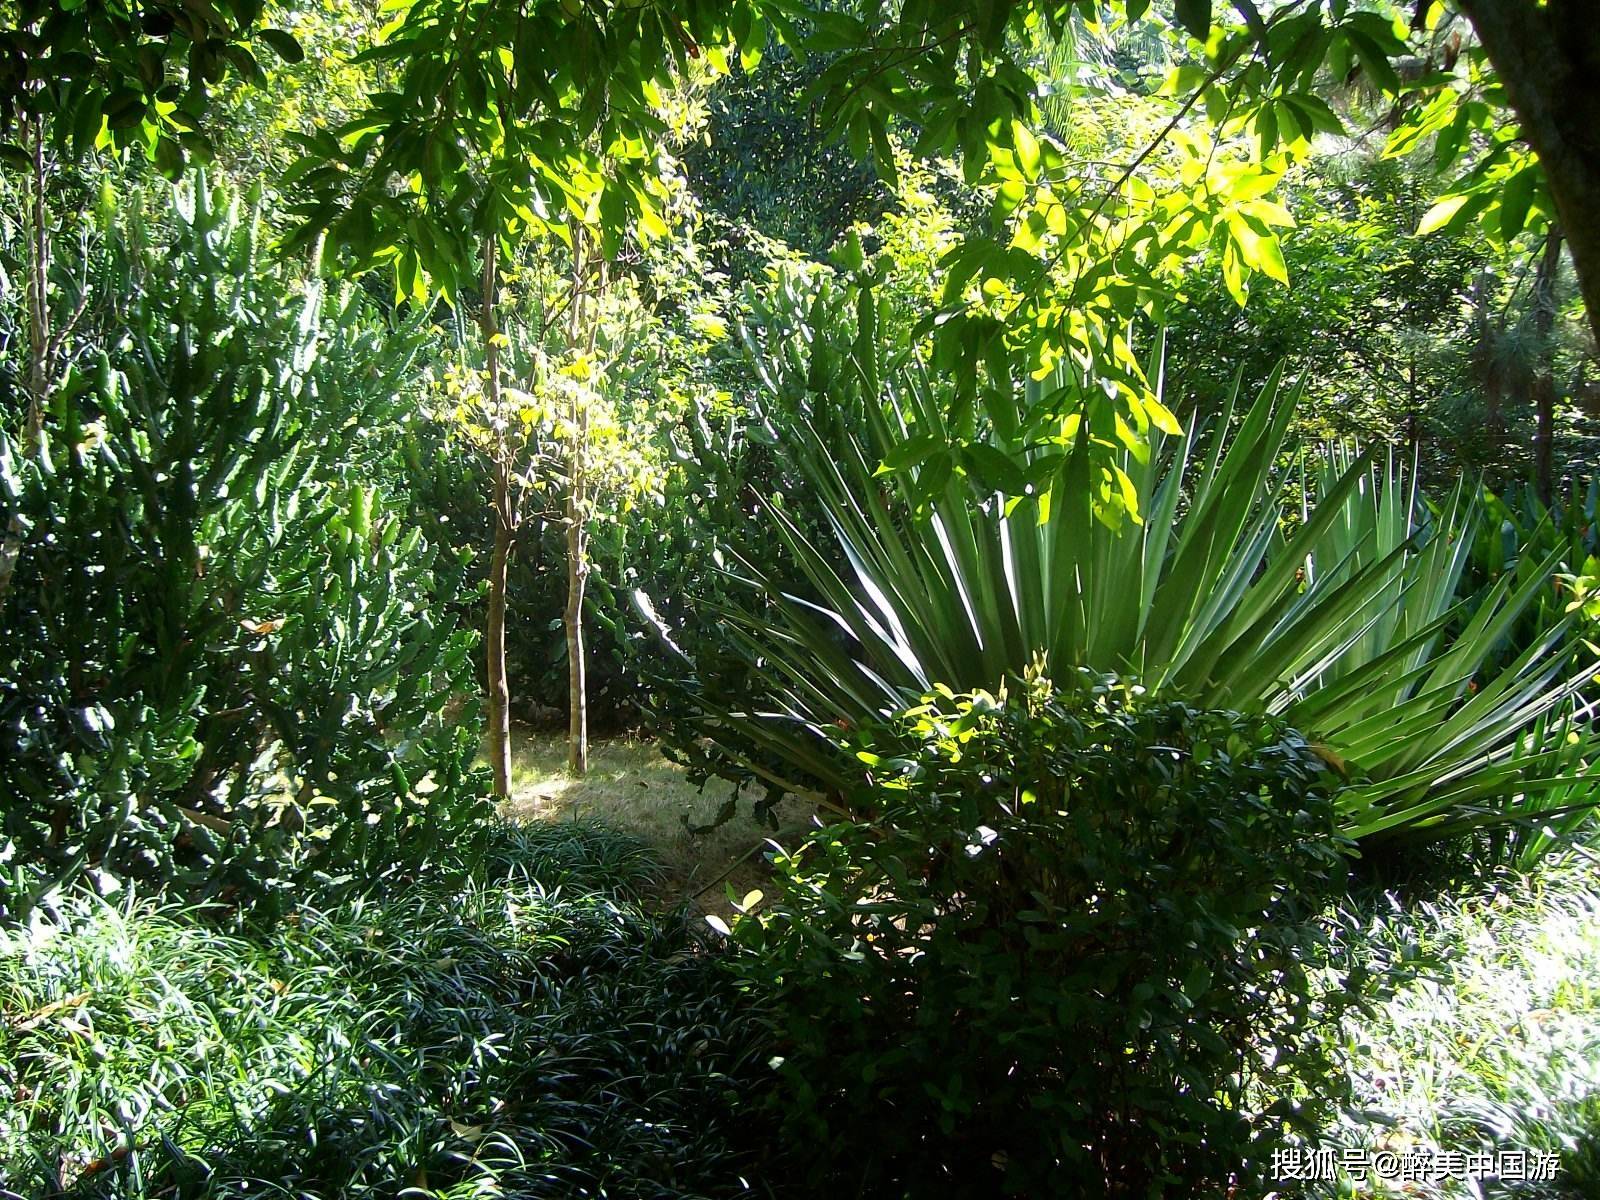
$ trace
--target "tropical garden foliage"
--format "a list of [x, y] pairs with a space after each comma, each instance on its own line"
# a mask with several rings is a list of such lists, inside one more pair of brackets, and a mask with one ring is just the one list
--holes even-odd
[[[1415, 1180], [1430, 1195], [1588, 1195], [1600, 1157], [1595, 939], [1600, 571], [1593, 365], [1600, 310], [1600, 46], [1579, 0], [955, 0], [224, 0], [0, 0], [0, 1097], [0, 1196], [1161, 1196], [1388, 1195], [1373, 1178], [1284, 1176], [1289, 1155], [1392, 1146], [1562, 1155], [1549, 1181]], [[563, 730], [572, 787], [597, 736], [647, 737], [734, 830], [800, 812], [805, 828], [685, 873], [660, 867], [653, 847], [591, 820], [530, 820], [518, 741], [539, 725]]]

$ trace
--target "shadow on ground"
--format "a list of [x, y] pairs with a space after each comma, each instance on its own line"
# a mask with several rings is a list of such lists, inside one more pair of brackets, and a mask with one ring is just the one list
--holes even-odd
[[703, 792], [687, 779], [682, 769], [664, 759], [652, 741], [619, 737], [591, 743], [589, 774], [579, 780], [566, 772], [566, 739], [561, 735], [525, 729], [513, 729], [512, 797], [506, 813], [515, 819], [548, 821], [594, 819], [646, 840], [666, 869], [665, 893], [690, 899], [703, 911], [727, 913], [726, 887], [730, 885], [738, 897], [761, 885], [768, 872], [763, 856], [769, 838], [791, 847], [809, 826], [814, 811], [799, 800], [787, 799], [775, 809], [777, 829], [755, 820], [750, 809], [755, 796], [748, 791], [733, 819], [705, 833], [693, 833], [689, 827], [710, 823], [728, 798], [730, 785], [719, 781], [707, 784]]

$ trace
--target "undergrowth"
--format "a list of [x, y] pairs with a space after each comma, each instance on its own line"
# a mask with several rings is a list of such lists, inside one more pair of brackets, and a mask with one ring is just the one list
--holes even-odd
[[753, 1129], [733, 1134], [743, 1083], [761, 1054], [761, 1027], [680, 918], [651, 916], [639, 904], [654, 870], [641, 844], [592, 826], [566, 823], [508, 831], [491, 874], [464, 891], [416, 890], [296, 914], [268, 934], [221, 930], [201, 915], [127, 896], [113, 902], [76, 894], [0, 938], [0, 1096], [0, 1194], [28, 1196], [652, 1197], [751, 1195]]
[[[418, 889], [297, 912], [267, 933], [133, 895], [63, 897], [0, 935], [0, 1197], [163, 1197], [602, 1197], [633, 1198], [770, 1196], [794, 1172], [761, 1149], [776, 1140], [755, 1098], [774, 1085], [764, 1018], [677, 916], [650, 915], [659, 874], [643, 843], [587, 823], [560, 822], [505, 830], [484, 874], [467, 890]], [[1322, 1144], [1366, 1149], [1559, 1151], [1562, 1171], [1553, 1184], [1413, 1182], [1404, 1190], [1346, 1184], [1324, 1195], [1573, 1199], [1600, 1195], [1600, 866], [1576, 860], [1525, 879], [1426, 902], [1369, 895], [1350, 901], [1340, 938], [1376, 968], [1400, 958], [1424, 966], [1423, 975], [1346, 1032], [1337, 1052], [1354, 1080], [1359, 1115], [1327, 1133]]]
[[1403, 1195], [1431, 1200], [1462, 1197], [1600, 1197], [1600, 861], [1578, 851], [1528, 876], [1426, 901], [1379, 895], [1357, 898], [1343, 921], [1350, 956], [1376, 965], [1402, 958], [1422, 966], [1421, 975], [1360, 1024], [1347, 1026], [1340, 1052], [1354, 1083], [1359, 1114], [1329, 1136], [1343, 1148], [1411, 1153], [1432, 1161], [1444, 1150], [1473, 1154], [1525, 1151], [1559, 1155], [1560, 1168], [1553, 1181], [1490, 1179], [1472, 1182], [1461, 1177], [1358, 1184], [1347, 1178], [1336, 1195]]

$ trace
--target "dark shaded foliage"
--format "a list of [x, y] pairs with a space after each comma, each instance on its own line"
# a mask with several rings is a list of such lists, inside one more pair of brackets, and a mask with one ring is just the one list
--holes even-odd
[[851, 736], [864, 782], [848, 800], [860, 818], [824, 825], [792, 854], [778, 856], [774, 893], [735, 924], [742, 974], [780, 1009], [783, 1105], [791, 1136], [831, 1148], [816, 1164], [817, 1184], [871, 1196], [1185, 1196], [1260, 1193], [1272, 1150], [1293, 1130], [1308, 1131], [1338, 1102], [1343, 1084], [1316, 1031], [1372, 993], [1359, 970], [1335, 988], [1313, 972], [1325, 945], [1315, 914], [1344, 884], [1349, 843], [1337, 835], [1325, 764], [1295, 732], [1270, 719], [1143, 700], [1139, 689], [1085, 674], [1058, 692], [1036, 678], [1011, 697], [937, 695], [920, 707]]
[[[0, 1117], [0, 1195], [107, 1197], [337, 1196], [725, 1197], [766, 1195], [755, 1169], [769, 1156], [764, 1122], [742, 1109], [765, 1049], [761, 1019], [678, 915], [649, 916], [638, 900], [653, 871], [644, 848], [621, 835], [587, 826], [555, 825], [496, 838], [493, 865], [463, 889], [425, 885], [394, 896], [302, 911], [272, 932], [223, 935], [175, 914], [139, 905], [116, 911], [79, 895], [50, 921], [62, 933], [31, 954], [0, 958], [0, 988], [26, 1011], [67, 1000], [0, 1045], [0, 1085], [22, 1101]], [[95, 1042], [63, 1042], [51, 1011], [94, 1026]]]
[[[751, 70], [737, 70], [710, 93], [707, 138], [684, 149], [684, 164], [692, 185], [707, 211], [724, 228], [716, 248], [724, 257], [723, 267], [735, 281], [759, 277], [768, 257], [750, 235], [775, 239], [810, 257], [821, 258], [853, 223], [871, 220], [883, 212], [890, 200], [871, 164], [856, 156], [840, 136], [829, 136], [807, 94], [827, 66], [827, 55], [809, 55], [799, 62], [788, 47], [776, 46]], [[761, 171], [750, 170], [752, 160], [761, 162]]]

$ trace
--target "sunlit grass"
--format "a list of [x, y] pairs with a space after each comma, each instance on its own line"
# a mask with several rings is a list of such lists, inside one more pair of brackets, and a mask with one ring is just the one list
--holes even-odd
[[1490, 1196], [1600, 1197], [1600, 864], [1579, 855], [1495, 891], [1444, 899], [1407, 909], [1387, 897], [1345, 925], [1353, 953], [1382, 961], [1401, 954], [1423, 960], [1426, 973], [1383, 1005], [1376, 1019], [1348, 1032], [1345, 1051], [1361, 1106], [1381, 1120], [1351, 1123], [1337, 1134], [1343, 1145], [1404, 1151], [1539, 1151], [1560, 1153], [1562, 1170], [1554, 1183], [1484, 1183], [1480, 1193], [1464, 1180], [1412, 1181], [1390, 1192], [1370, 1185], [1349, 1195], [1442, 1198]]
[[566, 740], [560, 735], [518, 729], [512, 732], [512, 799], [506, 815], [518, 821], [555, 821], [593, 819], [636, 836], [651, 847], [666, 871], [665, 890], [675, 896], [695, 897], [704, 908], [719, 908], [725, 885], [731, 883], [741, 896], [764, 875], [763, 849], [767, 838], [793, 841], [810, 819], [810, 811], [801, 803], [788, 799], [777, 807], [777, 831], [752, 817], [753, 794], [747, 792], [732, 820], [703, 833], [692, 830], [711, 823], [729, 796], [729, 784], [716, 782], [701, 791], [648, 740], [618, 738], [592, 742], [589, 771], [581, 780], [566, 773]]

